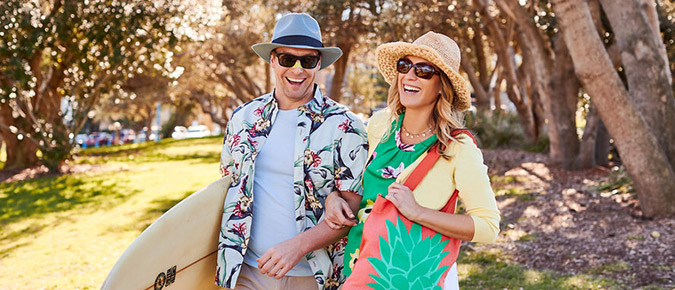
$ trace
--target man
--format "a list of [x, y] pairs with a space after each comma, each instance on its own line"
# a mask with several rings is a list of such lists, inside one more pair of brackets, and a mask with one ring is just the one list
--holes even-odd
[[340, 48], [323, 46], [318, 22], [306, 14], [290, 14], [280, 18], [275, 27], [271, 43], [262, 43], [252, 46], [253, 50], [270, 65], [274, 72], [276, 84], [274, 90], [237, 108], [229, 121], [221, 157], [221, 175], [232, 174], [232, 183], [226, 197], [219, 241], [216, 283], [220, 286], [238, 289], [336, 289], [340, 284], [344, 243], [334, 243], [347, 234], [348, 228], [333, 230], [324, 221], [324, 199], [331, 191], [336, 190], [346, 197], [353, 211], [357, 210], [362, 192], [361, 179], [367, 153], [367, 142], [362, 121], [347, 109], [324, 96], [315, 83], [316, 72], [335, 62], [342, 54]]

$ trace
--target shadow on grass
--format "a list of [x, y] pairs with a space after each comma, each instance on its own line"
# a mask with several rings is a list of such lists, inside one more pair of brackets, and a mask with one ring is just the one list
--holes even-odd
[[132, 224], [124, 226], [124, 230], [128, 230], [143, 231], [154, 222], [162, 215], [168, 211], [173, 207], [196, 191], [187, 191], [183, 193], [182, 197], [173, 199], [167, 198], [154, 200], [150, 209], [144, 213], [141, 217]]
[[[35, 219], [41, 215], [58, 212], [64, 212], [77, 207], [85, 206], [99, 210], [115, 203], [129, 195], [128, 190], [122, 188], [116, 184], [102, 178], [81, 177], [69, 175], [63, 175], [54, 177], [39, 178], [16, 182], [0, 184], [0, 227], [10, 223], [16, 222], [26, 219]], [[15, 238], [32, 233], [30, 231], [20, 231], [12, 233], [3, 233], [3, 238]]]
[[560, 274], [552, 271], [527, 269], [517, 264], [511, 264], [506, 262], [501, 258], [501, 254], [497, 251], [484, 250], [480, 251], [467, 251], [463, 248], [458, 258], [457, 262], [461, 269], [469, 269], [467, 270], [460, 270], [460, 273], [467, 272], [465, 275], [460, 274], [460, 289], [467, 289], [578, 289], [621, 289], [623, 288], [614, 281], [582, 274], [578, 275]]
[[164, 139], [159, 142], [149, 142], [102, 147], [84, 149], [78, 154], [82, 156], [93, 156], [97, 157], [104, 156], [123, 156], [142, 153], [143, 151], [163, 149], [172, 146], [190, 146], [212, 144], [217, 140], [219, 141], [223, 139], [222, 135], [217, 136], [213, 136], [196, 139], [186, 139], [182, 140], [168, 139]]
[[141, 158], [144, 162], [161, 161], [189, 161], [193, 163], [220, 163], [220, 158], [219, 154], [202, 154], [196, 153], [194, 154], [175, 155], [159, 154], [150, 154], [146, 156]]

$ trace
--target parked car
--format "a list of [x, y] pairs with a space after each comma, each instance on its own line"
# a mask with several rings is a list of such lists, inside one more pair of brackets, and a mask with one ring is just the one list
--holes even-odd
[[211, 135], [211, 133], [207, 126], [203, 125], [195, 125], [187, 128], [183, 126], [176, 126], [171, 136], [172, 138], [177, 140], [189, 138], [197, 138], [206, 137]]
[[197, 125], [195, 126], [191, 126], [187, 128], [186, 138], [200, 138], [210, 136], [211, 133], [207, 126], [203, 125]]
[[111, 144], [113, 140], [112, 139], [112, 135], [108, 133], [104, 132], [94, 132], [89, 135], [86, 140], [85, 143], [87, 147], [91, 147], [106, 146]]
[[124, 144], [133, 143], [136, 138], [136, 134], [134, 130], [132, 129], [123, 129], [121, 130], [120, 131], [120, 140], [119, 138], [120, 143]]
[[175, 125], [174, 130], [171, 135], [172, 138], [178, 140], [187, 138], [186, 137], [186, 133], [187, 135], [188, 130], [186, 127], [182, 126], [176, 126]]
[[88, 138], [87, 134], [77, 134], [74, 140], [74, 141], [73, 145], [76, 146], [82, 147], [85, 143]]

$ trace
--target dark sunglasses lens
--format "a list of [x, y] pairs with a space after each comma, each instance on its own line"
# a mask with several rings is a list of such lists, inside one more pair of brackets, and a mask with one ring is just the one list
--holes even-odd
[[412, 64], [409, 60], [405, 59], [399, 59], [397, 62], [396, 68], [399, 73], [403, 73], [404, 74], [408, 72], [412, 66]]
[[304, 57], [300, 57], [301, 65], [303, 68], [308, 69], [315, 68], [317, 65], [319, 60], [319, 56], [302, 56]]
[[320, 58], [319, 56], [310, 55], [306, 56], [299, 57], [291, 54], [282, 53], [277, 55], [277, 57], [281, 66], [288, 67], [293, 67], [298, 59], [302, 67], [306, 69], [311, 69], [316, 67]]
[[285, 67], [292, 67], [295, 63], [297, 61], [297, 57], [293, 55], [287, 54], [277, 54], [278, 60], [279, 60], [279, 64]]
[[415, 73], [418, 77], [426, 79], [431, 79], [435, 73], [435, 69], [431, 66], [427, 64], [416, 64], [415, 67]]

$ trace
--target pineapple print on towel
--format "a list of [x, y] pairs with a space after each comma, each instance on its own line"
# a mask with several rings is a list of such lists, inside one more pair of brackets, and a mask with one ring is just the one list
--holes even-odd
[[[367, 260], [373, 267], [378, 275], [369, 274], [376, 282], [366, 284], [373, 289], [427, 289], [431, 285], [435, 285], [429, 289], [439, 290], [443, 289], [438, 284], [443, 274], [450, 266], [440, 266], [443, 259], [450, 253], [443, 250], [449, 241], [441, 241], [442, 235], [438, 234], [422, 239], [422, 227], [416, 223], [411, 224], [410, 232], [398, 216], [395, 224], [388, 220], [386, 221], [387, 239], [382, 236], [379, 237], [381, 259], [374, 257], [368, 257]], [[401, 257], [410, 257], [407, 260]]]

